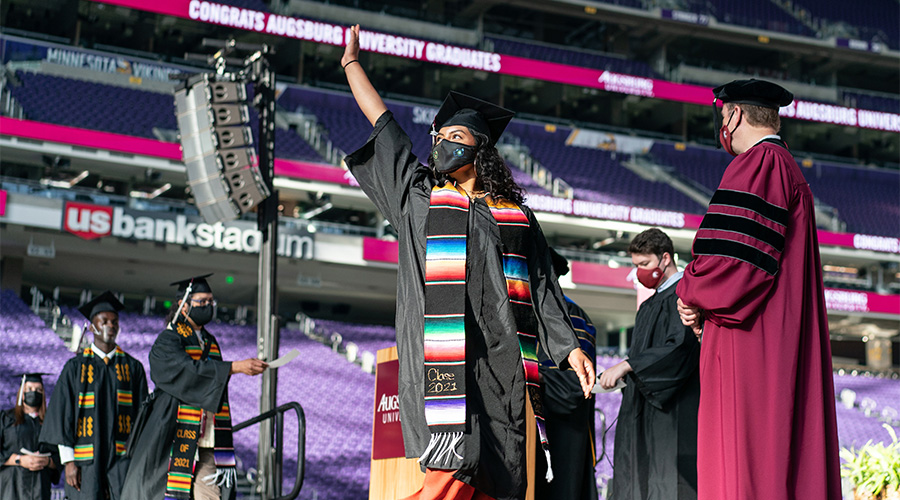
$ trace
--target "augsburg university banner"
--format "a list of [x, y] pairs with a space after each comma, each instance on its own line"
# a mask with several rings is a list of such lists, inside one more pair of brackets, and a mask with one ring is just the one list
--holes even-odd
[[[382, 54], [475, 70], [484, 71], [627, 94], [693, 104], [709, 105], [713, 96], [710, 88], [537, 60], [529, 59], [401, 36], [363, 30], [360, 34], [361, 49]], [[202, 0], [92, 0], [98, 2], [260, 33], [340, 46], [344, 45], [348, 30], [342, 25], [287, 16]], [[796, 100], [789, 106], [781, 109], [780, 114], [790, 118], [896, 132], [900, 132], [900, 114], [850, 108], [828, 104]]]

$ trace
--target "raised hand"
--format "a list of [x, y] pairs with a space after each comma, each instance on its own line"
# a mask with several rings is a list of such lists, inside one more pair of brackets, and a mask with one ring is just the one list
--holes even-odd
[[342, 68], [352, 61], [358, 61], [359, 53], [359, 24], [349, 27], [345, 50], [341, 60]]

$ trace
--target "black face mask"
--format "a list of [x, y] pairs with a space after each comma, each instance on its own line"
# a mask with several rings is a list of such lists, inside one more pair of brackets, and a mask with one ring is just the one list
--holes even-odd
[[31, 407], [38, 408], [42, 406], [43, 398], [43, 393], [36, 391], [29, 391], [24, 393], [24, 404]]
[[432, 148], [431, 155], [435, 169], [440, 173], [445, 174], [451, 173], [467, 165], [474, 163], [476, 156], [476, 151], [475, 147], [459, 143], [446, 140], [442, 140]]
[[192, 307], [189, 314], [189, 318], [198, 326], [202, 326], [210, 322], [213, 317], [213, 306], [210, 304], [202, 306], [196, 306]]

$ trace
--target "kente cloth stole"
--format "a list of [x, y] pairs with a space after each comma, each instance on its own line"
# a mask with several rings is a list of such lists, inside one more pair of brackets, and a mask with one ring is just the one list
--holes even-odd
[[[425, 298], [424, 337], [425, 417], [432, 434], [429, 444], [419, 461], [445, 463], [442, 457], [451, 453], [462, 460], [455, 448], [466, 428], [465, 347], [466, 246], [469, 199], [450, 183], [432, 188], [426, 228]], [[510, 306], [513, 313], [525, 374], [527, 391], [532, 404], [541, 441], [548, 463], [548, 479], [552, 479], [546, 435], [542, 413], [537, 355], [537, 324], [532, 305], [525, 245], [530, 223], [523, 211], [517, 205], [507, 202], [489, 204], [493, 216], [498, 225], [503, 245], [503, 264]]]
[[[98, 387], [99, 374], [95, 373], [94, 359], [95, 353], [91, 347], [86, 347], [83, 352], [79, 378], [76, 384], [77, 390], [76, 419], [76, 441], [74, 449], [75, 460], [83, 464], [91, 463], [94, 458], [95, 431], [98, 423], [96, 411], [96, 394], [103, 387]], [[114, 352], [108, 359], [115, 364], [117, 378], [116, 389], [117, 402], [114, 419], [114, 436], [115, 454], [122, 457], [125, 453], [125, 444], [129, 436], [137, 408], [133, 404], [132, 383], [130, 369], [124, 352], [117, 346]]]
[[[165, 498], [170, 499], [189, 500], [191, 496], [191, 487], [194, 475], [197, 446], [200, 435], [203, 411], [200, 407], [183, 404], [179, 404], [176, 417], [176, 432], [170, 452]], [[233, 446], [231, 419], [226, 388], [222, 404], [215, 415], [214, 454], [217, 473], [197, 480], [213, 482], [222, 486], [234, 486], [236, 479], [236, 463]], [[180, 322], [172, 326], [180, 336], [186, 353], [194, 360], [210, 359], [222, 361], [221, 352], [216, 342], [212, 338], [206, 345], [206, 349], [201, 347], [199, 337], [187, 323]]]

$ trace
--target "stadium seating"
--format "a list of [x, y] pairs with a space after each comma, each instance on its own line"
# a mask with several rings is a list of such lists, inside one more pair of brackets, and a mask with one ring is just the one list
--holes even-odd
[[839, 218], [847, 223], [848, 231], [876, 235], [896, 237], [900, 236], [900, 173], [894, 171], [856, 168], [817, 162], [809, 169], [802, 169], [814, 195], [827, 204], [837, 209]]
[[27, 118], [32, 120], [148, 138], [154, 138], [153, 127], [172, 130], [177, 128], [174, 112], [174, 101], [171, 95], [103, 84], [19, 70], [15, 74], [22, 85], [9, 87], [12, 94], [23, 107]]
[[41, 372], [54, 374], [44, 378], [45, 390], [49, 393], [56, 384], [57, 374], [61, 371], [65, 362], [71, 355], [65, 349], [63, 342], [53, 331], [46, 327], [43, 321], [29, 309], [14, 291], [3, 289], [0, 293], [0, 342], [3, 346], [3, 356], [0, 365], [0, 410], [10, 409], [15, 405], [22, 374], [28, 372]]
[[900, 113], [900, 99], [884, 95], [866, 94], [866, 93], [841, 90], [841, 99], [844, 106], [862, 109], [866, 109], [894, 113]]
[[[166, 94], [18, 70], [15, 75], [22, 85], [9, 87], [12, 94], [23, 107], [27, 119], [69, 126], [147, 138], [156, 138], [152, 129], [177, 130], [173, 96]], [[321, 156], [296, 133], [282, 129], [276, 129], [276, 156], [283, 158], [321, 162]], [[251, 116], [255, 138], [258, 114], [252, 109]]]
[[513, 122], [508, 129], [511, 134], [521, 139], [529, 148], [532, 156], [553, 173], [563, 179], [574, 188], [576, 199], [679, 211], [689, 213], [704, 213], [705, 208], [667, 184], [645, 180], [623, 166], [621, 162], [627, 159], [627, 155], [603, 150], [568, 146], [564, 143], [572, 129], [558, 126], [554, 132], [547, 132], [542, 125], [519, 122]]
[[[15, 72], [22, 85], [9, 87], [30, 119], [71, 126], [152, 138], [154, 128], [175, 129], [172, 98], [164, 94], [21, 71]], [[565, 140], [571, 129], [559, 126], [554, 134], [546, 132], [543, 126], [515, 120], [508, 129], [507, 139], [518, 139], [529, 148], [534, 158], [574, 188], [576, 199], [671, 210], [689, 213], [703, 213], [706, 208], [664, 183], [645, 180], [622, 166], [625, 156], [614, 152], [566, 146]], [[898, 174], [892, 171], [861, 169], [817, 162], [813, 169], [803, 170], [816, 197], [838, 210], [838, 217], [847, 223], [849, 231], [886, 236], [900, 235], [898, 206]], [[365, 142], [371, 132], [371, 127], [350, 95], [289, 86], [279, 97], [278, 104], [283, 110], [313, 113], [326, 128], [335, 145], [346, 152], [354, 151]], [[657, 142], [651, 150], [651, 157], [659, 164], [669, 166], [681, 177], [691, 179], [710, 192], [714, 191], [730, 158], [723, 151], [694, 147], [678, 150], [671, 144]], [[415, 106], [391, 101], [390, 106], [398, 122], [410, 134], [414, 154], [421, 159], [426, 157], [431, 145], [427, 125], [414, 122]], [[288, 130], [276, 129], [276, 157], [321, 162], [323, 158], [300, 136]], [[524, 173], [513, 168], [514, 179], [531, 194], [550, 194]], [[898, 105], [900, 101], [884, 98], [880, 101], [870, 101], [874, 107]], [[870, 95], [845, 93], [845, 99], [875, 99]]]
[[636, 60], [606, 56], [596, 53], [563, 48], [547, 45], [487, 36], [485, 40], [492, 44], [494, 52], [520, 57], [540, 60], [581, 67], [585, 67], [650, 78], [660, 78], [662, 77], [646, 64]]
[[[364, 372], [327, 346], [310, 339], [297, 330], [282, 329], [281, 334], [281, 354], [296, 348], [302, 355], [278, 372], [278, 402], [298, 401], [303, 407], [306, 419], [306, 468], [302, 497], [326, 500], [360, 500], [367, 499], [374, 385], [374, 376]], [[44, 377], [49, 392], [55, 384], [56, 375], [72, 354], [65, 350], [63, 343], [27, 306], [13, 291], [5, 290], [0, 293], [0, 340], [5, 344], [4, 361], [0, 368], [0, 402], [5, 409], [12, 406], [19, 383], [18, 372], [39, 369], [54, 374]], [[835, 392], [850, 389], [856, 392], [856, 407], [846, 408], [838, 398], [837, 410], [840, 445], [859, 447], [867, 441], [888, 442], [891, 438], [881, 426], [880, 413], [885, 407], [896, 407], [900, 397], [900, 384], [897, 380], [858, 375], [834, 374]], [[608, 428], [605, 439], [605, 454], [596, 467], [597, 485], [604, 485], [612, 477], [615, 425], [622, 396], [620, 392], [596, 395], [596, 409], [603, 412], [606, 422], [598, 416], [595, 421], [598, 457], [603, 448], [604, 425]], [[147, 357], [163, 322], [161, 317], [122, 313], [119, 344], [128, 352], [143, 362], [149, 374]], [[316, 320], [317, 327], [324, 332], [340, 332], [345, 340], [357, 343], [363, 349], [373, 351], [394, 345], [394, 331], [391, 327]], [[214, 323], [208, 327], [219, 340], [226, 361], [256, 357], [256, 326]], [[260, 385], [259, 377], [236, 376], [231, 379], [229, 390], [234, 423], [242, 422], [257, 414]], [[256, 466], [258, 427], [252, 427], [235, 434], [235, 449], [243, 470]], [[289, 413], [286, 418], [284, 480], [286, 489], [293, 483], [296, 460], [296, 420]], [[621, 361], [620, 356], [600, 355], [597, 359], [598, 372]], [[869, 398], [874, 406], [869, 417], [858, 402]], [[63, 307], [63, 312], [75, 320], [78, 311], [73, 307]]]
[[[815, 161], [811, 168], [801, 169], [815, 197], [826, 204], [836, 209], [839, 219], [847, 223], [847, 230], [851, 232], [895, 237], [900, 236], [900, 208], [896, 202], [900, 197], [900, 173], [888, 170], [859, 168]], [[732, 157], [721, 150], [688, 146], [680, 150], [671, 143], [657, 142], [651, 149], [652, 158], [656, 163], [673, 167], [678, 175], [693, 180], [711, 193], [715, 191], [725, 169]]]
[[900, 25], [898, 21], [900, 17], [900, 4], [892, 0], [868, 0], [864, 2], [856, 2], [851, 5], [839, 0], [806, 0], [796, 6], [807, 10], [811, 18], [824, 19], [833, 23], [843, 23], [856, 28], [858, 38], [864, 40], [880, 40], [896, 50], [900, 46]]

